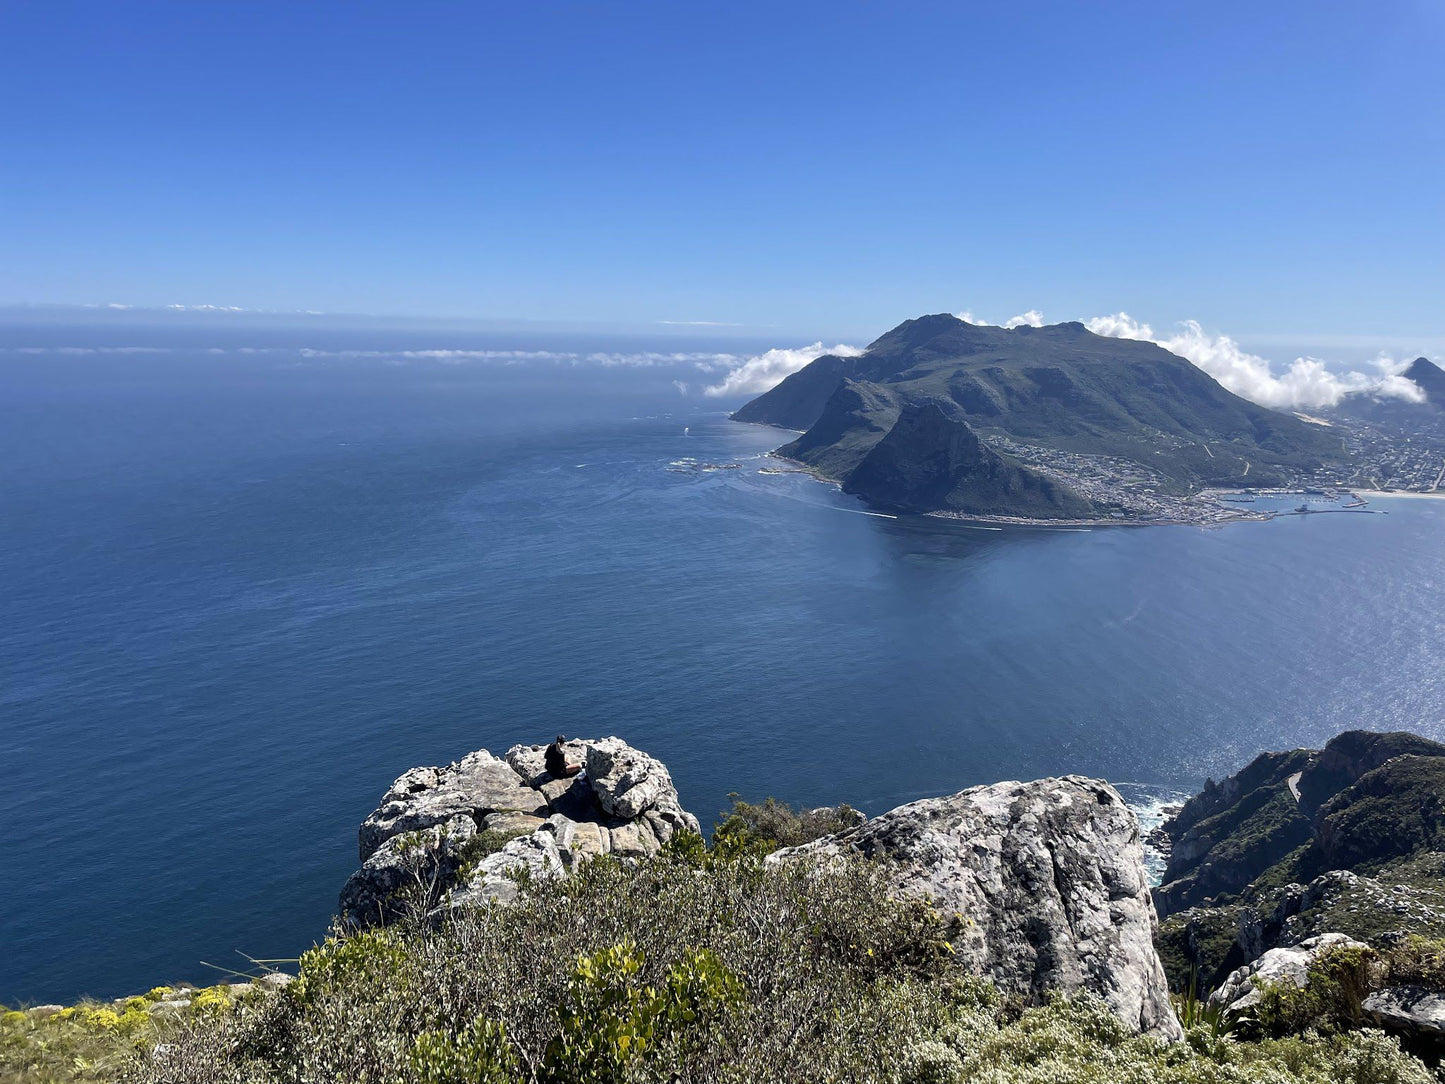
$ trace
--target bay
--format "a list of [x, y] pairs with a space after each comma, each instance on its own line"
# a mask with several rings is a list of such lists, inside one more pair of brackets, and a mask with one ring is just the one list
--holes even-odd
[[[687, 806], [708, 823], [733, 791], [811, 805], [848, 801], [869, 812], [978, 783], [1074, 772], [1115, 780], [1143, 807], [1236, 768], [1260, 750], [1317, 744], [1346, 728], [1405, 729], [1444, 739], [1445, 501], [1372, 498], [1373, 513], [1302, 516], [1223, 528], [983, 529], [928, 519], [873, 516], [836, 490], [765, 457], [783, 436], [726, 419], [736, 401], [705, 398], [695, 356], [743, 347], [487, 338], [462, 344], [507, 358], [403, 357], [418, 336], [272, 334], [257, 343], [60, 328], [5, 334], [0, 360], [0, 760], [7, 783], [7, 887], [0, 915], [0, 1002], [122, 995], [258, 957], [293, 957], [324, 933], [340, 886], [356, 862], [355, 827], [404, 768], [554, 735], [619, 735], [669, 764]], [[420, 344], [435, 352], [459, 340], [435, 333]]]

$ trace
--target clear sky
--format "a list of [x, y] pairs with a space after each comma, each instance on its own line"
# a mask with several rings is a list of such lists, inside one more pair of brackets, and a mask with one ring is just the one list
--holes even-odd
[[0, 13], [0, 303], [171, 305], [614, 322], [706, 321], [813, 335], [867, 337], [919, 312], [970, 310], [997, 320], [1031, 308], [1057, 320], [1125, 310], [1159, 326], [1188, 317], [1260, 341], [1445, 335], [1445, 2], [1269, 3], [709, 3], [262, 2], [9, 0]]

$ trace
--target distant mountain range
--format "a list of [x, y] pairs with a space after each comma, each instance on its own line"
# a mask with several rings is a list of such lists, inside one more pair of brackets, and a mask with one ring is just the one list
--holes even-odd
[[825, 355], [737, 410], [734, 419], [803, 431], [801, 436], [777, 450], [882, 509], [973, 515], [1070, 519], [1126, 514], [1131, 486], [1185, 496], [1205, 486], [1276, 486], [1345, 455], [1339, 431], [1240, 399], [1193, 364], [1150, 342], [1098, 336], [1077, 322], [1011, 329], [971, 324], [946, 313], [909, 320], [883, 335], [857, 357]]

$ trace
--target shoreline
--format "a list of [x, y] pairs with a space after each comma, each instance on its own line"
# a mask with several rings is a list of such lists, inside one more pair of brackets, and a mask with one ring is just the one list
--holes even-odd
[[[896, 519], [903, 514], [966, 524], [976, 523], [995, 530], [1010, 526], [1042, 529], [1076, 530], [1109, 527], [1195, 526], [1210, 527], [1241, 522], [1266, 522], [1276, 517], [1277, 513], [1242, 511], [1218, 506], [1218, 510], [1231, 513], [1220, 518], [1205, 520], [1182, 518], [1134, 519], [1125, 518], [1079, 519], [1044, 519], [1018, 516], [971, 514], [942, 511], [920, 512], [871, 512]], [[841, 491], [841, 482], [822, 474], [816, 469], [799, 461], [778, 454], [776, 448], [765, 456], [792, 465], [788, 470], [768, 471], [773, 474], [803, 474], [818, 482], [833, 486]]]
[[1402, 491], [1358, 489], [1351, 489], [1348, 491], [1361, 497], [1378, 498], [1439, 499], [1445, 499], [1445, 490], [1423, 491]]
[[[1209, 487], [1182, 501], [1212, 501], [1211, 511], [1224, 514], [1207, 517], [1165, 516], [1151, 519], [1135, 518], [1047, 519], [1023, 516], [935, 511], [924, 512], [872, 510], [870, 514], [896, 519], [902, 516], [917, 516], [997, 530], [1009, 527], [1040, 529], [1077, 530], [1104, 527], [1153, 527], [1188, 526], [1211, 528], [1246, 522], [1269, 522], [1282, 516], [1301, 514], [1284, 510], [1256, 511], [1236, 507], [1222, 498], [1234, 495], [1292, 498], [1313, 496], [1336, 501], [1353, 496], [1358, 503], [1350, 508], [1311, 510], [1309, 514], [1328, 514], [1332, 512], [1364, 512], [1369, 498], [1406, 498], [1445, 499], [1445, 491], [1388, 491], [1343, 487], [1326, 494], [1295, 488], [1231, 488]], [[782, 455], [774, 448], [764, 456], [790, 465], [787, 469], [775, 470], [760, 467], [760, 472], [772, 474], [804, 474], [816, 481], [841, 489], [842, 483], [821, 473], [814, 467]], [[802, 432], [759, 422], [742, 422], [785, 432]]]

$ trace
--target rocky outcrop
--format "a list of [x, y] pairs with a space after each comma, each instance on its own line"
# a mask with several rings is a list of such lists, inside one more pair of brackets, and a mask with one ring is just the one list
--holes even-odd
[[429, 910], [443, 885], [453, 883], [464, 861], [466, 844], [477, 836], [478, 824], [470, 816], [458, 813], [444, 823], [392, 836], [384, 840], [345, 883], [339, 899], [340, 914], [353, 925], [360, 926], [389, 922], [413, 909]]
[[1333, 932], [1312, 937], [1298, 945], [1271, 949], [1252, 962], [1233, 971], [1219, 988], [1209, 995], [1209, 1002], [1221, 1008], [1227, 1016], [1238, 1017], [1248, 1014], [1262, 999], [1265, 986], [1286, 982], [1302, 989], [1306, 984], [1310, 967], [1324, 951], [1338, 947], [1367, 948], [1363, 944], [1341, 933]]
[[587, 858], [605, 853], [628, 859], [654, 854], [680, 830], [699, 831], [697, 819], [681, 807], [671, 776], [661, 762], [614, 737], [567, 743], [568, 760], [585, 766], [579, 775], [557, 779], [545, 771], [543, 745], [515, 746], [501, 759], [482, 749], [446, 766], [412, 768], [397, 779], [359, 829], [362, 865], [348, 880], [339, 897], [342, 918], [356, 927], [386, 922], [406, 913], [440, 913], [445, 909], [513, 899], [518, 876], [559, 877]]
[[1400, 1036], [1413, 1048], [1428, 1050], [1437, 1058], [1445, 1047], [1445, 996], [1439, 991], [1413, 986], [1398, 986], [1384, 989], [1370, 995], [1363, 1003], [1364, 1012], [1376, 1026]]
[[1163, 883], [1155, 892], [1155, 905], [1164, 917], [1212, 899], [1237, 895], [1257, 883], [1307, 882], [1334, 869], [1364, 869], [1392, 859], [1445, 848], [1445, 808], [1437, 797], [1445, 780], [1445, 745], [1405, 732], [1349, 731], [1336, 736], [1320, 751], [1304, 750], [1262, 754], [1239, 772], [1218, 784], [1211, 781], [1164, 826], [1171, 848]]
[[364, 862], [387, 840], [395, 836], [441, 825], [460, 815], [478, 821], [487, 814], [504, 811], [546, 815], [547, 801], [503, 761], [482, 749], [444, 767], [417, 767], [406, 772], [394, 782], [377, 807], [362, 824], [359, 831], [360, 858]]
[[1069, 776], [1026, 783], [1007, 782], [907, 804], [853, 829], [771, 855], [770, 862], [820, 858], [851, 852], [891, 861], [900, 891], [922, 895], [965, 920], [954, 950], [971, 968], [1009, 992], [1035, 998], [1053, 989], [1093, 992], [1130, 1026], [1172, 1040], [1183, 1035], [1170, 1003], [1164, 973], [1152, 941], [1155, 917], [1144, 868], [1137, 820], [1114, 789], [1102, 781]]

